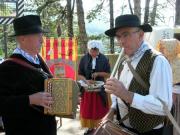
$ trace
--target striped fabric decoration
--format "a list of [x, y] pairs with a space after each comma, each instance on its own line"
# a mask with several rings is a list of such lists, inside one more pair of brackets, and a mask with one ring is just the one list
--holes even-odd
[[17, 3], [17, 17], [19, 17], [23, 16], [24, 8], [24, 0], [18, 0]]
[[14, 16], [8, 16], [10, 17], [6, 16], [0, 16], [0, 24], [11, 24], [12, 23], [15, 17], [21, 17], [22, 15], [23, 17], [24, 7], [24, 0], [2, 0], [1, 3], [7, 2], [10, 3], [15, 3], [16, 5], [16, 12], [17, 10], [16, 15], [14, 18]]
[[54, 76], [57, 77], [62, 77], [71, 78], [74, 80], [76, 80], [76, 76], [77, 60], [78, 51], [77, 50], [77, 39], [75, 38], [50, 38], [44, 37], [43, 40], [43, 45], [41, 49], [41, 55], [46, 62]]
[[11, 24], [13, 22], [14, 18], [8, 18], [0, 17], [0, 24]]

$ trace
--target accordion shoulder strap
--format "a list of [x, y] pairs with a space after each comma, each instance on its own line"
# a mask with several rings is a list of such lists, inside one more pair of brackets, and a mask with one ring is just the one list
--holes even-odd
[[34, 70], [37, 70], [35, 67], [20, 59], [16, 58], [9, 58], [5, 60], [8, 61], [12, 61], [16, 63], [25, 67], [27, 67]]
[[[167, 116], [171, 122], [174, 126], [178, 133], [180, 133], [180, 127], [179, 126], [172, 115], [168, 109], [168, 107], [164, 101], [158, 97], [158, 99], [163, 105], [163, 109], [165, 112]], [[138, 83], [140, 84], [145, 88], [147, 89], [147, 85], [142, 79], [139, 75], [134, 69], [130, 63], [131, 62], [127, 61], [128, 66], [136, 80], [136, 81], [140, 82]]]
[[[18, 64], [31, 69], [34, 70], [38, 71], [36, 70], [39, 70], [30, 64], [18, 58], [9, 58], [4, 61], [12, 61]], [[41, 56], [38, 55], [38, 57], [42, 65], [45, 69], [46, 71], [44, 72], [46, 72], [51, 76], [49, 77], [53, 77], [53, 76], [47, 65], [43, 60]]]

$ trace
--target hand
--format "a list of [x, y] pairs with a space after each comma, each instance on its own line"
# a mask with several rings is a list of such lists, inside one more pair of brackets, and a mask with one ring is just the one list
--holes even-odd
[[51, 109], [50, 106], [51, 105], [53, 104], [53, 99], [50, 93], [46, 92], [40, 92], [33, 94], [29, 96], [29, 100], [31, 105], [38, 105], [48, 109]]
[[97, 79], [95, 78], [99, 76], [98, 72], [94, 72], [96, 73], [93, 73], [91, 77], [92, 77], [93, 80]]
[[106, 92], [111, 93], [109, 94], [113, 94], [117, 96], [121, 97], [121, 95], [125, 92], [123, 91], [127, 91], [127, 90], [124, 86], [124, 84], [115, 78], [110, 78], [112, 79], [107, 79], [105, 85], [104, 85]]
[[126, 102], [131, 104], [133, 99], [134, 93], [131, 92], [126, 89], [123, 83], [115, 78], [110, 78], [112, 79], [107, 79], [106, 82], [105, 86], [104, 84], [105, 90], [105, 91], [111, 94], [113, 94], [117, 96], [126, 101]]
[[87, 84], [90, 85], [90, 84], [94, 84], [94, 80], [87, 80]]

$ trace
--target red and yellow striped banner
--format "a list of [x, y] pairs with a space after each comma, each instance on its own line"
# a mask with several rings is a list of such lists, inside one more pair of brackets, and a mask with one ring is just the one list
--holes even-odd
[[41, 55], [45, 61], [46, 61], [48, 66], [49, 66], [51, 71], [54, 75], [56, 77], [64, 77], [71, 78], [75, 80], [76, 78], [77, 59], [78, 57], [77, 43], [77, 39], [75, 38], [51, 38], [43, 37], [43, 45], [41, 49]]

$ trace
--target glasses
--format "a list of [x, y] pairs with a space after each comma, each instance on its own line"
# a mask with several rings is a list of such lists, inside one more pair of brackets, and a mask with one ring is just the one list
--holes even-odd
[[131, 32], [124, 32], [120, 35], [116, 35], [116, 39], [119, 40], [123, 39], [121, 38], [126, 39], [130, 37], [134, 34], [139, 32], [140, 30], [138, 28], [138, 30]]

